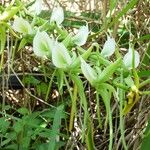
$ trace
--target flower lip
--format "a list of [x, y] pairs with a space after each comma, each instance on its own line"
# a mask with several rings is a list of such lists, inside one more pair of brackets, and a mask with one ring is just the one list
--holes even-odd
[[64, 45], [63, 43], [58, 43], [56, 40], [52, 49], [52, 61], [54, 65], [58, 68], [66, 69], [68, 67], [72, 64], [72, 59], [68, 51]]

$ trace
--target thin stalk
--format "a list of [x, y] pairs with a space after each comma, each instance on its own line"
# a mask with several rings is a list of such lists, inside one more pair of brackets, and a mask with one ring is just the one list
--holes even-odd
[[74, 84], [73, 95], [72, 101], [71, 112], [70, 116], [69, 129], [70, 133], [71, 132], [73, 127], [74, 117], [76, 112], [76, 108], [77, 94], [77, 86], [78, 85]]
[[106, 112], [108, 116], [109, 124], [109, 150], [112, 150], [113, 142], [113, 130], [112, 117], [112, 113], [110, 107], [110, 97], [108, 95], [110, 94], [108, 92], [101, 90], [99, 94], [100, 94], [104, 102], [106, 108]]
[[[119, 104], [120, 108], [120, 125], [121, 137], [124, 149], [127, 150], [128, 149], [126, 143], [124, 133], [124, 121], [122, 111], [123, 113], [123, 105], [124, 93], [123, 89], [119, 88], [119, 98], [120, 106]], [[121, 74], [120, 79], [121, 84], [123, 84], [123, 70], [121, 70]]]
[[144, 95], [150, 95], [150, 91], [142, 91], [141, 94]]
[[102, 122], [100, 114], [100, 110], [99, 106], [100, 108], [99, 101], [99, 95], [100, 94], [96, 93], [96, 103], [97, 105], [96, 110], [99, 124], [100, 129], [102, 129]]
[[53, 75], [52, 73], [51, 79], [49, 83], [46, 95], [45, 100], [47, 102], [49, 94], [50, 93], [53, 80], [56, 73], [56, 70], [54, 70]]
[[88, 116], [89, 116], [88, 110], [88, 106], [87, 101], [84, 90], [83, 84], [80, 78], [76, 75], [71, 75], [70, 74], [71, 78], [77, 86], [79, 92], [78, 92], [81, 102], [82, 108], [83, 106], [84, 114], [84, 121], [82, 131], [82, 143], [84, 141], [85, 135], [86, 134], [85, 131], [87, 127]]
[[150, 79], [148, 79], [146, 80], [141, 83], [140, 82], [139, 88], [140, 88], [148, 84], [150, 84]]
[[113, 140], [113, 130], [112, 117], [112, 111], [111, 113], [110, 107], [108, 107], [109, 109], [107, 109], [107, 110], [109, 117], [109, 130], [110, 128], [109, 135], [110, 133], [109, 138], [110, 139], [109, 146], [109, 150], [112, 150]]
[[44, 60], [42, 58], [42, 67], [44, 75], [45, 82], [47, 82], [46, 69], [45, 70]]
[[15, 56], [16, 49], [18, 41], [18, 39], [16, 37], [14, 47], [12, 47], [12, 51], [11, 60], [11, 67], [13, 67], [13, 64]]

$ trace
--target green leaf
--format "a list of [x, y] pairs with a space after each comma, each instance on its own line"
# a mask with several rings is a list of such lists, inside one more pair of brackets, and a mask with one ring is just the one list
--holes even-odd
[[5, 8], [7, 9], [0, 15], [0, 21], [6, 21], [10, 19], [20, 10], [22, 6], [17, 6], [19, 7], [13, 6], [15, 7], [9, 7], [9, 9]]
[[86, 142], [88, 150], [94, 150], [95, 148], [94, 149], [94, 144], [93, 135], [94, 135], [93, 131], [93, 127], [91, 119], [89, 118], [87, 126], [88, 126], [87, 129]]
[[23, 131], [24, 125], [23, 121], [21, 120], [17, 121], [14, 125], [13, 128], [16, 133], [20, 133], [19, 132]]
[[105, 68], [99, 76], [98, 81], [98, 83], [102, 83], [107, 81], [108, 80], [109, 80], [112, 75], [118, 68], [121, 64], [122, 60], [120, 57], [119, 59], [118, 59], [113, 63], [109, 65], [109, 66]]
[[48, 85], [46, 83], [42, 82], [41, 83], [37, 85], [37, 89], [40, 96], [42, 94], [46, 95], [48, 87]]
[[23, 107], [21, 109], [20, 107], [17, 111], [21, 114], [24, 115], [29, 114], [29, 110], [27, 108]]
[[10, 123], [9, 121], [8, 121], [4, 118], [0, 118], [0, 133], [5, 134], [9, 127]]
[[28, 34], [32, 34], [32, 28], [28, 21], [27, 21], [20, 17], [16, 17], [18, 18], [15, 18], [12, 28], [16, 31], [25, 35]]
[[25, 84], [31, 84], [35, 86], [41, 82], [38, 80], [33, 76], [25, 76], [23, 82]]
[[149, 77], [150, 75], [150, 70], [139, 70], [138, 75], [140, 77]]
[[64, 106], [63, 105], [59, 105], [61, 106], [57, 107], [56, 114], [55, 112], [53, 123], [51, 136], [50, 134], [50, 140], [49, 144], [48, 149], [55, 150], [56, 148], [56, 146], [59, 141], [59, 135], [60, 131], [61, 121], [63, 114]]
[[23, 48], [24, 48], [27, 43], [26, 37], [25, 39], [24, 37], [23, 40], [22, 38], [18, 48], [18, 51]]
[[138, 1], [139, 0], [130, 0], [128, 4], [127, 2], [127, 5], [120, 11], [115, 19], [115, 22], [117, 20], [124, 15], [131, 9], [135, 6]]
[[1, 26], [0, 29], [0, 54], [4, 52], [4, 50], [6, 42], [6, 31], [5, 27]]
[[148, 124], [144, 133], [144, 136], [141, 147], [141, 150], [149, 150], [150, 146], [150, 121], [149, 119]]
[[132, 76], [128, 76], [128, 77], [124, 79], [126, 84], [127, 84], [128, 87], [132, 87], [134, 84], [134, 82], [132, 78], [130, 77]]

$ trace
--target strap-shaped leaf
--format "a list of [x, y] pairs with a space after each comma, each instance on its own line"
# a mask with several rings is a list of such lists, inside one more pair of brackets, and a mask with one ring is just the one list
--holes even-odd
[[119, 59], [118, 59], [113, 63], [104, 69], [101, 74], [100, 74], [98, 79], [98, 83], [101, 83], [106, 81], [109, 80], [110, 77], [121, 64], [122, 61], [120, 57]]
[[0, 21], [6, 21], [12, 18], [22, 7], [23, 6], [17, 6], [19, 7], [13, 6], [15, 7], [9, 7], [9, 9], [6, 9], [0, 16]]

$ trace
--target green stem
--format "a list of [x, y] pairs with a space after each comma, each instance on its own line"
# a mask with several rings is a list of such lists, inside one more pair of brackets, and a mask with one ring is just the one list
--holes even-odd
[[141, 94], [144, 95], [150, 95], [150, 91], [141, 91]]
[[112, 117], [112, 113], [110, 107], [110, 97], [107, 95], [109, 95], [108, 92], [101, 90], [99, 94], [100, 94], [104, 102], [106, 108], [107, 116], [108, 114], [109, 126], [109, 150], [112, 150], [113, 142], [113, 130]]
[[45, 100], [47, 102], [49, 96], [49, 92], [50, 93], [53, 80], [54, 77], [56, 73], [56, 70], [54, 70], [53, 75], [52, 73], [51, 79], [49, 83], [46, 95]]
[[76, 112], [76, 108], [77, 94], [77, 86], [78, 85], [74, 84], [73, 96], [72, 101], [71, 112], [70, 117], [69, 130], [71, 132], [73, 127], [74, 117]]
[[85, 131], [87, 127], [87, 122], [89, 114], [88, 111], [88, 107], [86, 98], [84, 90], [83, 84], [80, 78], [76, 75], [71, 75], [70, 74], [71, 78], [77, 86], [79, 93], [78, 92], [81, 102], [82, 107], [83, 105], [84, 115], [84, 122], [82, 130], [82, 143], [84, 141], [85, 135], [86, 134]]
[[[120, 109], [120, 125], [121, 137], [124, 149], [127, 150], [128, 149], [126, 143], [124, 133], [124, 121], [122, 111], [123, 113], [123, 105], [124, 93], [123, 89], [120, 88], [119, 91], [119, 95]], [[121, 70], [121, 74], [120, 79], [121, 84], [123, 84], [123, 70]]]
[[140, 82], [139, 88], [140, 88], [150, 83], [150, 79], [148, 79], [146, 80], [141, 83]]
[[100, 110], [99, 106], [100, 108], [99, 103], [99, 95], [96, 91], [96, 101], [97, 105], [96, 110], [99, 124], [100, 129], [102, 129], [102, 122], [100, 114]]

